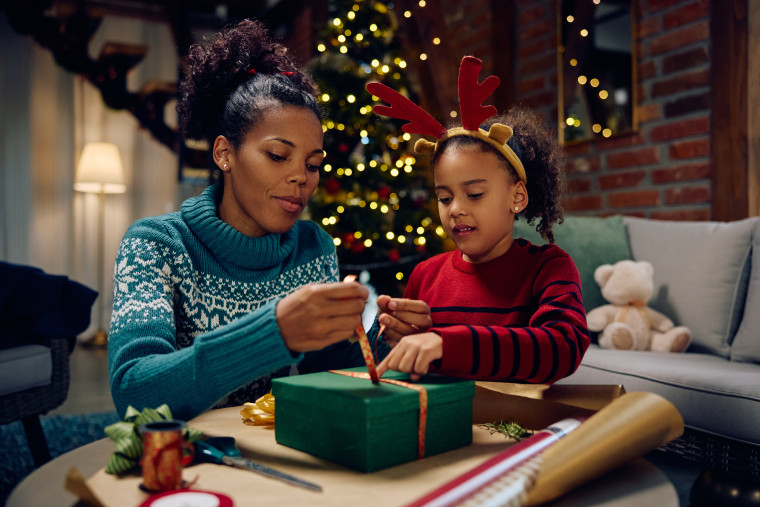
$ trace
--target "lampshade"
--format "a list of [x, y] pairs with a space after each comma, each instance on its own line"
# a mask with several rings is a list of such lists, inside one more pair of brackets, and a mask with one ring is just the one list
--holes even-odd
[[119, 149], [115, 144], [102, 142], [89, 142], [85, 146], [77, 168], [74, 184], [75, 191], [98, 193], [102, 191], [106, 193], [122, 193], [126, 191], [123, 171]]

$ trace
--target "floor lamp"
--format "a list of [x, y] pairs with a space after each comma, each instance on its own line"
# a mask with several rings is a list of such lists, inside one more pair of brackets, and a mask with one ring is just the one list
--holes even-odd
[[112, 193], [124, 193], [126, 189], [120, 154], [118, 148], [115, 144], [102, 142], [89, 142], [85, 146], [77, 168], [74, 184], [74, 190], [83, 192], [98, 194], [99, 200], [97, 266], [97, 279], [99, 295], [97, 301], [97, 322], [98, 328], [94, 336], [85, 341], [82, 345], [90, 347], [103, 347], [107, 345], [107, 332], [103, 323], [104, 279], [103, 275], [104, 267], [105, 208], [105, 195]]

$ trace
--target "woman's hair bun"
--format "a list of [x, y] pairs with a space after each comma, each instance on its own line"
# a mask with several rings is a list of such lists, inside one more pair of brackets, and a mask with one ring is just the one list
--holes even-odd
[[250, 78], [250, 70], [255, 69], [256, 73], [271, 74], [287, 73], [297, 88], [314, 96], [316, 92], [316, 87], [309, 75], [304, 72], [289, 57], [285, 46], [271, 38], [265, 25], [257, 20], [246, 19], [237, 23], [227, 26], [207, 42], [191, 45], [187, 58], [186, 75], [180, 86], [180, 99], [177, 107], [180, 117], [181, 128], [185, 136], [192, 139], [208, 139], [211, 131], [218, 122], [228, 96], [244, 80]]

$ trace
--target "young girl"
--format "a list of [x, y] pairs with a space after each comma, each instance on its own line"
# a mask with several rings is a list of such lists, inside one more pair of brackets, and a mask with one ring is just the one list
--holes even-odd
[[[460, 71], [460, 98], [464, 128], [448, 129], [428, 150], [433, 152], [434, 181], [442, 227], [459, 248], [419, 263], [410, 277], [404, 297], [426, 301], [431, 309], [432, 327], [423, 332], [403, 337], [377, 367], [380, 375], [389, 369], [411, 373], [413, 379], [430, 372], [482, 380], [551, 383], [574, 372], [590, 342], [582, 303], [579, 275], [571, 258], [557, 246], [550, 244], [539, 247], [513, 237], [513, 224], [519, 215], [529, 221], [540, 218], [537, 228], [544, 238], [553, 243], [552, 224], [563, 217], [559, 202], [561, 190], [561, 149], [535, 116], [515, 108], [505, 117], [492, 119], [481, 130], [465, 112], [469, 100], [463, 97], [462, 71]], [[388, 101], [395, 99], [378, 89], [372, 92]], [[379, 112], [391, 112], [381, 107]]]

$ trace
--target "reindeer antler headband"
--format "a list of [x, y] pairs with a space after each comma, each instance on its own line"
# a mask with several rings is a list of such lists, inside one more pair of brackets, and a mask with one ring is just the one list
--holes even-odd
[[377, 114], [409, 121], [401, 127], [405, 133], [433, 136], [438, 140], [434, 143], [420, 138], [413, 147], [418, 154], [433, 154], [441, 141], [456, 136], [466, 136], [475, 137], [491, 145], [504, 156], [523, 182], [527, 182], [525, 170], [519, 158], [506, 143], [513, 133], [511, 127], [498, 123], [493, 124], [487, 132], [479, 127], [484, 121], [497, 113], [495, 106], [481, 106], [482, 102], [493, 93], [500, 83], [499, 77], [490, 76], [481, 83], [477, 82], [482, 65], [482, 61], [472, 56], [465, 56], [461, 62], [458, 79], [458, 91], [462, 121], [462, 126], [447, 130], [427, 112], [399, 93], [385, 85], [377, 82], [368, 83], [365, 88], [374, 95], [387, 102], [390, 106], [375, 105], [372, 110]]

